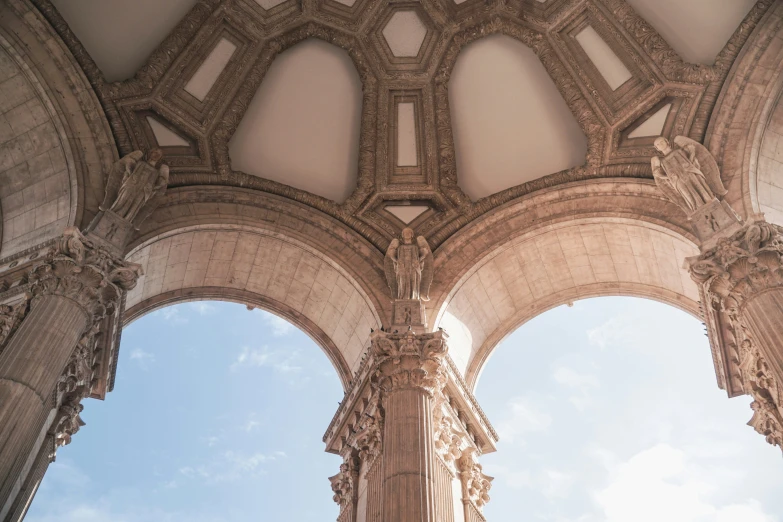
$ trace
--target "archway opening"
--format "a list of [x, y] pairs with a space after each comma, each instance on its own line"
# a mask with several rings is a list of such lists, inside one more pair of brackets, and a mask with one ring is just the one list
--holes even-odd
[[57, 459], [49, 468], [25, 520], [37, 522], [119, 522], [165, 521], [178, 522], [252, 521], [262, 517], [277, 520], [320, 521], [337, 514], [326, 479], [339, 467], [340, 459], [324, 452], [321, 437], [343, 395], [340, 379], [326, 354], [304, 333], [280, 317], [242, 304], [213, 301], [195, 301], [164, 307], [133, 322], [123, 332], [115, 388], [105, 401], [86, 401], [82, 417], [87, 424], [73, 438], [72, 443], [58, 450]]
[[488, 520], [504, 520], [513, 512], [532, 520], [602, 522], [675, 520], [679, 522], [770, 522], [783, 510], [783, 501], [778, 494], [783, 484], [783, 467], [778, 450], [745, 424], [751, 416], [749, 396], [727, 400], [724, 392], [717, 388], [709, 345], [699, 321], [687, 313], [656, 301], [625, 297], [602, 297], [560, 306], [538, 316], [513, 332], [496, 350], [483, 371], [475, 395], [501, 435], [497, 453], [482, 457], [485, 472], [495, 478], [485, 514]]

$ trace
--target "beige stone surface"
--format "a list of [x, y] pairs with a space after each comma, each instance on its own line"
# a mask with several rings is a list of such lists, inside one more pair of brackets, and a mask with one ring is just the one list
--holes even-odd
[[70, 193], [68, 169], [61, 139], [51, 115], [50, 101], [36, 85], [30, 71], [23, 68], [9, 51], [14, 51], [0, 48], [0, 201], [3, 217], [1, 257], [34, 245], [54, 235], [66, 226], [70, 213]]
[[145, 272], [127, 298], [128, 309], [152, 299], [163, 293], [186, 288], [211, 287], [224, 287], [245, 290], [284, 304], [311, 320], [331, 339], [340, 351], [349, 367], [355, 369], [368, 342], [371, 327], [376, 329], [382, 324], [369, 299], [356, 282], [343, 270], [322, 255], [289, 238], [279, 235], [266, 234], [243, 227], [186, 230], [171, 234], [149, 242], [131, 253], [128, 260], [141, 264]]
[[698, 251], [694, 245], [662, 228], [620, 219], [586, 219], [548, 227], [524, 235], [500, 247], [476, 262], [475, 266], [455, 287], [439, 313], [434, 326], [446, 329], [450, 336], [451, 355], [458, 367], [463, 370], [469, 383], [474, 383], [484, 361], [503, 337], [531, 318], [549, 308], [581, 298], [605, 295], [634, 295], [659, 299], [693, 312], [698, 297], [697, 288], [681, 265], [685, 257], [695, 255]]

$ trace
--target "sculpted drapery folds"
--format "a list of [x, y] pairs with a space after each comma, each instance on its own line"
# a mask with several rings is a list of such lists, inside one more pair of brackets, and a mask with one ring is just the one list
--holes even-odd
[[391, 290], [392, 298], [407, 300], [429, 300], [429, 291], [433, 276], [433, 256], [426, 239], [422, 236], [418, 236], [414, 245], [414, 233], [412, 229], [406, 227], [401, 234], [401, 240], [393, 239], [387, 250], [384, 265], [387, 282]]
[[684, 136], [676, 136], [674, 140], [674, 149], [666, 138], [660, 137], [655, 140], [654, 146], [664, 157], [651, 157], [651, 164], [656, 184], [665, 195], [685, 212], [689, 214], [727, 193], [721, 181], [718, 167], [714, 159], [704, 146], [693, 140]]
[[101, 210], [110, 210], [121, 218], [132, 223], [140, 223], [159, 205], [166, 191], [169, 179], [169, 167], [161, 163], [163, 155], [162, 149], [156, 148], [150, 151], [145, 159], [142, 151], [137, 150], [125, 156], [116, 162], [109, 173], [106, 186], [104, 202], [100, 206]]

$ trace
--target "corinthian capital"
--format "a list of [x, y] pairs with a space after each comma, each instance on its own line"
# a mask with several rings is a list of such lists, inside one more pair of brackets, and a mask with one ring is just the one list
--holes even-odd
[[767, 442], [778, 447], [783, 451], [783, 397], [780, 387], [761, 352], [750, 339], [745, 339], [740, 345], [740, 379], [745, 391], [754, 399], [751, 406], [754, 413], [748, 424], [766, 438]]
[[373, 377], [374, 386], [385, 392], [406, 388], [419, 388], [434, 396], [444, 388], [447, 378], [445, 359], [447, 353], [446, 334], [442, 331], [418, 335], [409, 331], [403, 334], [393, 334], [385, 332], [374, 332], [371, 338], [371, 353], [375, 362]]
[[698, 283], [704, 285], [706, 290], [710, 292], [713, 301], [717, 301], [726, 308], [738, 307], [751, 295], [769, 288], [783, 285], [783, 228], [764, 222], [755, 222], [747, 225], [730, 237], [719, 239], [716, 246], [707, 250], [697, 257], [688, 259], [691, 276]]
[[42, 260], [31, 269], [28, 278], [31, 293], [34, 298], [46, 295], [59, 295], [70, 299], [79, 304], [94, 321], [113, 313], [123, 292], [132, 289], [141, 273], [141, 266], [123, 261], [84, 237], [76, 227], [69, 227]]

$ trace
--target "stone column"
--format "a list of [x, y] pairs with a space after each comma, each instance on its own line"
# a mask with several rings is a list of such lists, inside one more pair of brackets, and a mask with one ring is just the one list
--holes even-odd
[[714, 241], [714, 246], [703, 250], [700, 256], [687, 260], [692, 277], [699, 285], [709, 330], [713, 341], [729, 354], [725, 363], [741, 390], [754, 398], [754, 416], [749, 424], [766, 437], [768, 442], [783, 447], [783, 401], [779, 391], [783, 382], [783, 228], [762, 221], [748, 222], [738, 231]]
[[[74, 431], [72, 426], [63, 426], [63, 417], [78, 423], [79, 400], [89, 394], [92, 375], [90, 350], [100, 323], [106, 316], [114, 313], [123, 291], [132, 288], [139, 274], [139, 268], [117, 259], [88, 240], [76, 228], [69, 228], [42, 260], [31, 269], [28, 276], [28, 294], [24, 302], [17, 306], [17, 321], [0, 352], [0, 521], [5, 518], [35, 461], [34, 457], [52, 425], [63, 434]], [[59, 411], [51, 408], [60, 402], [64, 402]]]
[[404, 333], [373, 332], [371, 347], [325, 437], [328, 451], [343, 455], [344, 461], [339, 474], [330, 479], [340, 510], [339, 522], [379, 522], [394, 521], [417, 522], [459, 522], [484, 520], [481, 511], [487, 500], [491, 478], [484, 475], [476, 457], [493, 449], [497, 437], [447, 355], [447, 337], [443, 331], [417, 334], [409, 331]]

